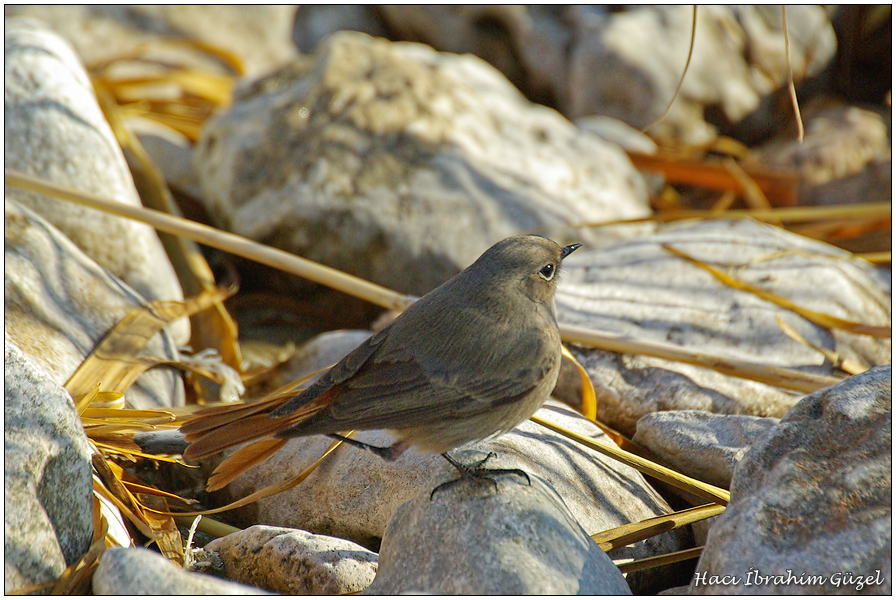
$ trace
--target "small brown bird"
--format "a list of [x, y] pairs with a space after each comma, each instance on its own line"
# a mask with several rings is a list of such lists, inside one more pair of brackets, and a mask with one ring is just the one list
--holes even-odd
[[[580, 247], [580, 243], [562, 247], [548, 239], [530, 234], [506, 238], [489, 249], [471, 266], [406, 309], [395, 321], [360, 345], [306, 390], [257, 402], [202, 410], [180, 428], [190, 445], [182, 456], [193, 460], [255, 440], [266, 440], [252, 451], [245, 448], [228, 458], [209, 482], [209, 489], [220, 488], [241, 472], [274, 454], [289, 437], [326, 434], [372, 451], [392, 461], [411, 445], [426, 453], [442, 453], [456, 468], [465, 469], [446, 453], [461, 445], [506, 433], [533, 414], [544, 403], [558, 380], [562, 349], [554, 308], [554, 295], [562, 259]], [[339, 436], [338, 432], [377, 429], [391, 431], [394, 441], [389, 447], [376, 447]]]

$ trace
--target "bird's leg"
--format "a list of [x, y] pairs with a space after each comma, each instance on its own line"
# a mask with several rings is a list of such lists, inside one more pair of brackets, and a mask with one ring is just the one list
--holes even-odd
[[328, 437], [340, 440], [355, 447], [368, 450], [386, 460], [391, 461], [396, 460], [401, 453], [407, 448], [407, 444], [399, 442], [387, 447], [375, 446], [337, 434], [328, 434]]
[[431, 491], [430, 497], [431, 501], [436, 492], [441, 489], [453, 485], [459, 481], [473, 479], [483, 481], [489, 481], [494, 486], [496, 494], [498, 490], [497, 481], [491, 476], [496, 474], [514, 473], [526, 478], [528, 484], [531, 485], [531, 480], [526, 472], [519, 469], [489, 469], [484, 467], [485, 463], [490, 459], [496, 456], [494, 452], [490, 452], [481, 460], [471, 465], [466, 465], [458, 461], [452, 457], [446, 452], [441, 455], [456, 469], [460, 472], [461, 477], [441, 484]]

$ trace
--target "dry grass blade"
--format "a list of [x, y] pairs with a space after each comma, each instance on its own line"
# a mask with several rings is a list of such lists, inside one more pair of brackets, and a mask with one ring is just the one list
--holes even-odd
[[174, 414], [162, 409], [129, 409], [110, 407], [112, 408], [102, 408], [89, 407], [81, 414], [82, 420], [86, 419], [128, 423], [135, 422], [150, 425], [173, 422], [176, 418]]
[[141, 534], [150, 539], [155, 539], [152, 530], [142, 517], [135, 512], [136, 500], [124, 486], [120, 479], [116, 478], [110, 466], [111, 464], [103, 455], [98, 451], [91, 457], [94, 468], [103, 484], [94, 483], [94, 490], [115, 505], [122, 514], [126, 518], [136, 527]]
[[98, 382], [107, 392], [124, 392], [145, 370], [159, 363], [161, 359], [138, 356], [150, 339], [154, 336], [169, 322], [205, 309], [211, 304], [227, 297], [234, 290], [215, 290], [181, 302], [169, 301], [156, 301], [134, 308], [111, 329], [65, 384], [65, 388], [75, 398], [80, 398], [95, 389]]
[[151, 494], [144, 497], [142, 503], [138, 506], [141, 510], [141, 515], [154, 533], [154, 541], [162, 555], [180, 565], [184, 563], [184, 551], [182, 539], [176, 523], [171, 515], [166, 514], [169, 510], [167, 499], [157, 494]]
[[94, 432], [94, 430], [90, 430], [89, 438], [96, 446], [111, 455], [119, 455], [133, 461], [136, 458], [142, 458], [150, 460], [180, 464], [184, 466], [190, 466], [180, 460], [164, 456], [152, 454], [147, 454], [140, 451], [137, 445], [133, 443], [133, 431], [121, 433], [123, 429], [133, 429], [140, 430], [136, 427], [123, 427], [115, 426], [114, 433], [119, 434], [119, 437], [114, 437], [108, 432]]
[[732, 288], [750, 293], [764, 300], [791, 311], [816, 324], [829, 329], [840, 329], [853, 333], [867, 335], [878, 338], [891, 338], [891, 326], [874, 326], [855, 322], [805, 308], [785, 298], [753, 286], [726, 274], [706, 263], [688, 254], [669, 245], [663, 244], [663, 248], [673, 254], [686, 260], [710, 273], [721, 282]]
[[671, 344], [636, 339], [625, 335], [575, 326], [560, 324], [562, 339], [567, 342], [624, 354], [636, 354], [689, 364], [713, 370], [726, 375], [752, 380], [787, 389], [808, 393], [839, 383], [840, 379], [739, 360], [693, 352]]
[[351, 275], [280, 250], [259, 244], [243, 237], [218, 230], [192, 221], [149, 209], [125, 205], [17, 172], [5, 171], [5, 183], [11, 185], [113, 214], [146, 223], [161, 231], [183, 236], [208, 246], [222, 250], [313, 281], [388, 309], [402, 311], [415, 301], [417, 297], [401, 294]]
[[768, 223], [793, 223], [819, 221], [833, 221], [838, 223], [845, 219], [850, 218], [874, 220], [890, 218], [892, 206], [888, 203], [872, 203], [863, 205], [837, 206], [805, 206], [779, 207], [760, 209], [732, 209], [720, 214], [715, 210], [686, 210], [678, 209], [668, 210], [646, 217], [608, 221], [593, 223], [576, 224], [575, 227], [592, 227], [649, 222], [672, 222], [682, 220], [693, 220], [719, 218], [730, 219], [751, 219]]
[[581, 414], [599, 428], [621, 448], [637, 454], [642, 454], [647, 452], [619, 432], [598, 420], [596, 412], [597, 408], [596, 393], [586, 370], [565, 346], [561, 345], [562, 355], [571, 361], [578, 370], [582, 380], [583, 389], [582, 393]]
[[751, 209], [757, 209], [761, 210], [771, 208], [771, 204], [760, 187], [733, 158], [727, 157], [723, 163], [744, 190], [743, 196], [746, 203]]
[[[143, 503], [129, 490], [124, 480], [124, 472], [122, 468], [107, 458], [100, 448], [93, 446], [96, 450], [92, 457], [93, 466], [102, 481], [102, 485], [95, 484], [95, 490], [112, 502], [133, 525], [144, 535], [157, 544], [162, 554], [168, 558], [183, 563], [183, 549], [178, 530], [172, 518], [168, 515], [167, 502], [163, 494], [155, 491], [145, 495]], [[148, 507], [145, 502], [155, 503], [156, 507]]]
[[187, 505], [196, 504], [196, 500], [183, 498], [175, 494], [163, 491], [156, 488], [137, 483], [135, 482], [123, 481], [123, 485], [132, 493], [155, 495], [180, 502], [181, 502]]
[[638, 470], [643, 473], [665, 482], [672, 486], [689, 492], [718, 504], [727, 505], [730, 499], [729, 491], [692, 478], [629, 452], [582, 435], [533, 415], [530, 420], [564, 436]]
[[[731, 191], [743, 196], [747, 191], [742, 182], [732, 174], [727, 166], [691, 158], [683, 158], [662, 153], [655, 155], [626, 151], [635, 168], [662, 173], [670, 183], [691, 185], [719, 191]], [[777, 205], [793, 205], [796, 199], [796, 192], [799, 181], [798, 175], [788, 172], [784, 173], [745, 167], [744, 171], [770, 201]]]
[[804, 126], [802, 120], [794, 82], [793, 72], [790, 54], [788, 28], [787, 29], [786, 5], [782, 5], [782, 24], [785, 49], [785, 57], [787, 66], [788, 82], [788, 88], [795, 117], [798, 133], [798, 140], [801, 144], [804, 139]]
[[887, 251], [883, 252], [855, 253], [856, 257], [873, 264], [886, 264], [892, 262], [892, 255], [891, 251]]
[[[126, 125], [122, 109], [115, 101], [111, 92], [100, 82], [94, 81], [99, 103], [124, 153], [144, 205], [177, 216], [182, 216], [164, 177], [152, 161], [137, 137]], [[222, 302], [216, 302], [213, 306], [191, 316], [191, 339], [195, 348], [215, 348], [225, 363], [234, 369], [241, 370], [242, 358], [237, 339], [236, 325]], [[195, 295], [215, 288], [215, 278], [198, 245], [189, 239], [160, 232], [160, 238], [186, 295]]]
[[[162, 74], [113, 79], [105, 78], [94, 78], [94, 85], [103, 85], [113, 94], [116, 100], [122, 103], [174, 102], [183, 100], [181, 95], [191, 95], [219, 107], [229, 105], [232, 95], [234, 80], [232, 76], [182, 67], [170, 69]], [[154, 112], [145, 110], [147, 117], [152, 118]]]
[[641, 129], [642, 133], [647, 131], [664, 120], [670, 112], [675, 100], [679, 95], [692, 58], [696, 38], [697, 18], [697, 5], [693, 5], [691, 36], [687, 58], [680, 80], [677, 87], [664, 112], [658, 118], [648, 125]]
[[[98, 95], [107, 95], [119, 114], [157, 123], [177, 132], [192, 142], [197, 141], [203, 122], [217, 110], [230, 104], [235, 80], [233, 74], [189, 66], [191, 59], [183, 50], [197, 51], [220, 61], [238, 73], [243, 69], [238, 58], [225, 50], [210, 46], [172, 40], [162, 40], [141, 45], [132, 51], [92, 66], [91, 78]], [[153, 58], [152, 54], [160, 50], [168, 50], [166, 58]], [[122, 76], [116, 66], [124, 65], [128, 74]], [[173, 54], [170, 47], [176, 48], [178, 52]]]
[[[200, 514], [201, 520], [197, 526], [196, 530], [200, 531], [214, 537], [222, 537], [240, 531], [240, 529], [219, 521], [215, 520]], [[182, 527], [192, 527], [196, 517], [192, 517], [185, 515], [174, 515], [174, 519], [177, 524]]]
[[836, 367], [851, 375], [856, 375], [869, 369], [849, 359], [844, 359], [837, 353], [833, 351], [814, 344], [807, 340], [795, 330], [789, 326], [777, 315], [776, 320], [783, 333], [795, 341], [820, 353]]
[[610, 551], [689, 524], [712, 517], [724, 512], [725, 507], [718, 504], [707, 504], [643, 520], [636, 523], [630, 523], [592, 535], [592, 539], [605, 551]]
[[585, 369], [566, 347], [561, 344], [562, 355], [573, 363], [581, 376], [583, 389], [582, 394], [581, 413], [587, 418], [595, 422], [597, 417], [596, 408], [596, 394], [592, 383]]
[[704, 549], [704, 545], [699, 547], [680, 551], [637, 560], [631, 560], [613, 561], [622, 573], [627, 573], [656, 567], [683, 561], [699, 557]]

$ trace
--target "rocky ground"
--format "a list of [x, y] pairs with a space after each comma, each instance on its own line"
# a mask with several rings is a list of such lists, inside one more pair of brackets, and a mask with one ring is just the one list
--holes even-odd
[[[132, 206], [146, 202], [145, 186], [100, 86], [97, 74], [141, 43], [182, 37], [225, 49], [190, 66], [234, 84], [215, 114], [175, 133], [132, 117], [171, 92], [163, 85], [125, 118], [188, 216], [410, 295], [423, 295], [467, 266], [492, 243], [518, 232], [536, 232], [583, 247], [566, 261], [555, 301], [562, 332], [597, 391], [596, 417], [665, 466], [731, 493], [720, 515], [613, 548], [595, 541], [596, 534], [707, 502], [529, 420], [507, 435], [457, 451], [469, 463], [495, 452], [494, 465], [526, 472], [499, 476], [494, 486], [466, 482], [431, 492], [454, 474], [443, 459], [409, 451], [395, 462], [341, 446], [296, 487], [213, 517], [231, 525], [213, 538], [198, 534], [185, 554], [186, 526], [138, 525], [111, 506], [105, 519], [130, 523], [103, 542], [97, 484], [98, 425], [72, 386], [72, 375], [118, 322], [148, 301], [179, 300], [198, 294], [167, 240], [150, 227], [6, 184], [5, 191], [5, 592], [51, 590], [103, 594], [622, 594], [891, 593], [891, 270], [851, 253], [890, 250], [889, 230], [858, 219], [868, 206], [891, 202], [890, 7], [787, 7], [788, 47], [805, 125], [805, 142], [796, 142], [780, 7], [699, 7], [693, 58], [668, 117], [644, 131], [674, 97], [689, 50], [692, 7], [318, 6], [195, 6], [5, 7], [5, 166]], [[243, 374], [250, 399], [337, 361], [383, 323], [382, 308], [274, 269], [206, 252], [220, 280], [240, 279], [241, 291], [227, 303], [239, 326], [242, 354], [224, 358]], [[300, 473], [325, 452], [331, 439], [299, 438], [213, 495], [202, 492], [211, 464], [188, 470], [145, 457], [111, 460], [132, 495], [147, 503], [145, 484], [198, 500], [192, 510], [223, 505]], [[218, 390], [170, 368], [156, 367], [122, 389], [126, 408], [187, 414], [198, 397]], [[734, 192], [637, 169], [639, 155], [665, 160], [686, 150], [702, 160], [730, 154], [734, 173], [760, 174]], [[581, 413], [579, 375], [568, 364], [556, 391], [536, 415], [596, 442], [612, 444], [609, 436]], [[148, 336], [143, 355], [179, 364], [209, 346], [205, 324], [180, 318]], [[754, 208], [764, 189], [772, 206], [849, 207], [836, 222], [812, 225], [742, 219], [723, 213], [736, 200]], [[678, 347], [703, 358], [692, 363], [657, 353], [601, 348], [570, 335], [574, 327], [609, 332], [623, 340]], [[130, 450], [175, 457], [183, 445], [172, 428], [157, 427], [127, 438]], [[676, 209], [715, 207], [721, 217], [651, 222], [673, 198]], [[628, 563], [702, 546], [699, 558], [638, 570]], [[792, 379], [736, 376], [716, 363], [759, 366]], [[126, 83], [137, 87], [145, 73], [124, 71], [115, 84], [119, 106]], [[760, 175], [783, 173], [792, 185], [779, 197]], [[381, 432], [363, 432], [357, 439], [382, 444]], [[243, 64], [241, 76], [226, 67], [230, 55]], [[149, 530], [168, 537], [145, 549]], [[741, 283], [726, 286], [707, 264]], [[248, 375], [279, 362], [260, 382]]]

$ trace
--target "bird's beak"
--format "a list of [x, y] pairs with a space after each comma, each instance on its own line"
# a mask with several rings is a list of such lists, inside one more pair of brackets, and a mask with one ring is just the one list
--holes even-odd
[[576, 242], [576, 244], [572, 244], [562, 248], [561, 253], [561, 260], [566, 258], [570, 254], [583, 245]]

